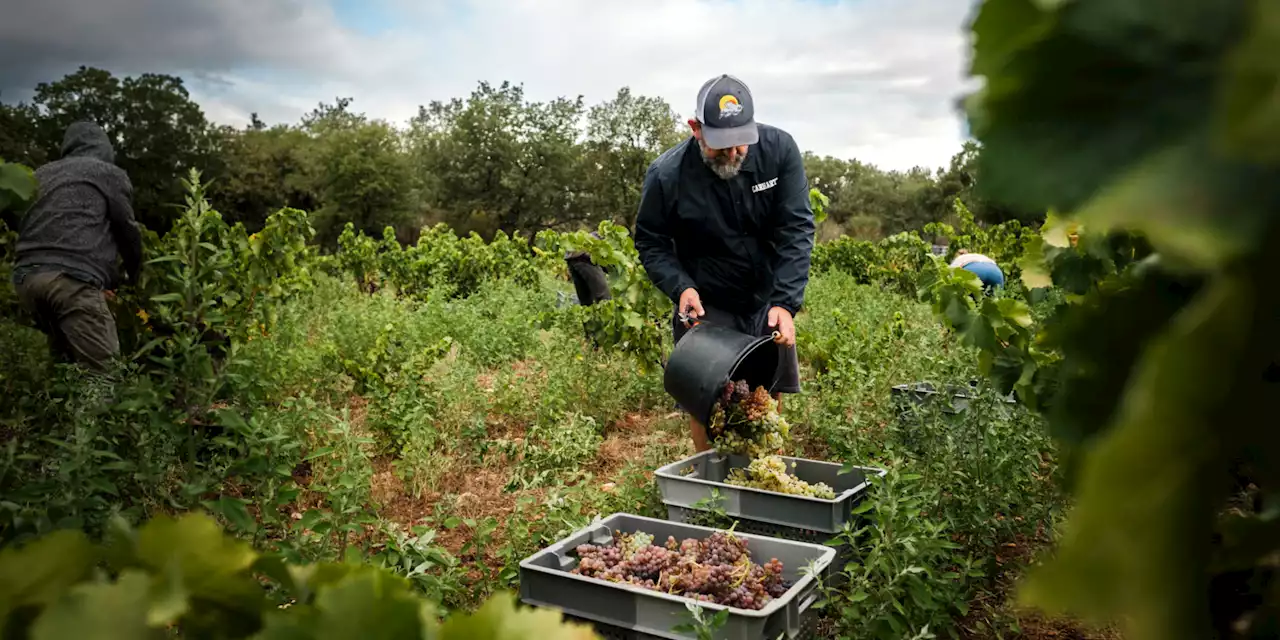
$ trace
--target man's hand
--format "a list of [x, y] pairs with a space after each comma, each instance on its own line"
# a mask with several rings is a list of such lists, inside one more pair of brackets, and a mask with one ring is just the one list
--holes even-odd
[[783, 308], [774, 306], [770, 309], [768, 315], [768, 326], [779, 334], [774, 342], [787, 346], [795, 346], [795, 331], [793, 318], [790, 312]]
[[114, 290], [104, 290], [103, 293], [104, 300], [109, 303], [113, 303], [116, 299], [116, 294]]
[[680, 316], [702, 317], [705, 313], [699, 295], [696, 290], [692, 288], [688, 288], [681, 293], [678, 305], [678, 311]]

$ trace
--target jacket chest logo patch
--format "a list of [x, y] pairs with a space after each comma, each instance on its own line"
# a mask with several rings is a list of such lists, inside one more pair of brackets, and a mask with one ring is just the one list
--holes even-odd
[[770, 189], [774, 187], [778, 183], [778, 178], [775, 178], [768, 181], [754, 185], [752, 187], [752, 192], [756, 193]]

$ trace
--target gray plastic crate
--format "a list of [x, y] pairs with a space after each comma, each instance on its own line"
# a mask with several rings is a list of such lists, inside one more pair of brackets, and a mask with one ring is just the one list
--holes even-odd
[[[584, 619], [567, 614], [563, 616], [566, 621], [584, 624], [592, 626], [597, 636], [603, 640], [662, 640], [660, 636], [656, 636], [603, 623]], [[804, 615], [803, 620], [803, 626], [799, 634], [796, 638], [801, 639], [817, 638], [819, 618], [815, 615]], [[771, 637], [770, 640], [777, 640]]]
[[[613, 532], [633, 533], [641, 530], [661, 541], [672, 535], [678, 539], [708, 537], [718, 529], [678, 523], [627, 514], [613, 514], [586, 527], [523, 560], [520, 565], [520, 598], [525, 604], [557, 609], [570, 616], [599, 624], [606, 629], [624, 630], [629, 637], [648, 637], [678, 640], [696, 637], [671, 630], [690, 621], [686, 603], [695, 603], [712, 612], [727, 608], [730, 612], [726, 625], [717, 632], [716, 640], [748, 640], [801, 637], [811, 605], [819, 599], [818, 580], [835, 556], [834, 550], [823, 546], [734, 532], [748, 541], [748, 548], [754, 562], [776, 558], [784, 564], [784, 578], [793, 583], [785, 595], [770, 602], [762, 610], [748, 610], [726, 607], [643, 588], [568, 573], [578, 564], [574, 548], [582, 544], [604, 544], [612, 540]], [[801, 573], [810, 566], [814, 575]]]
[[788, 467], [788, 472], [809, 483], [823, 482], [830, 486], [836, 494], [835, 498], [827, 500], [725, 484], [731, 469], [748, 467], [749, 460], [746, 456], [732, 455], [725, 456], [712, 449], [665, 466], [655, 471], [655, 478], [670, 514], [673, 507], [684, 509], [701, 510], [697, 503], [711, 501], [714, 492], [719, 494], [718, 507], [729, 517], [824, 534], [833, 534], [841, 531], [852, 516], [852, 509], [868, 488], [868, 476], [884, 476], [886, 470], [868, 467], [855, 467], [848, 473], [840, 474], [843, 464], [782, 456]]

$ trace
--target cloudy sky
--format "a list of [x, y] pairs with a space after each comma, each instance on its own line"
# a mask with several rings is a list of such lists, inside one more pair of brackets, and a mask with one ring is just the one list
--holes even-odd
[[687, 117], [701, 82], [724, 71], [744, 79], [757, 99], [757, 119], [790, 130], [804, 149], [899, 169], [944, 165], [959, 148], [964, 127], [952, 104], [970, 84], [964, 81], [968, 41], [963, 30], [972, 2], [966, 0], [163, 0], [40, 0], [7, 6], [0, 28], [0, 100], [24, 100], [37, 82], [57, 79], [82, 64], [104, 67], [121, 76], [150, 71], [180, 75], [212, 121], [242, 125], [255, 110], [267, 122], [294, 122], [319, 102], [350, 95], [355, 109], [401, 123], [431, 100], [467, 96], [479, 80], [523, 82], [528, 97], [537, 100], [582, 94], [589, 104], [609, 99], [622, 85], [642, 94], [662, 96]]

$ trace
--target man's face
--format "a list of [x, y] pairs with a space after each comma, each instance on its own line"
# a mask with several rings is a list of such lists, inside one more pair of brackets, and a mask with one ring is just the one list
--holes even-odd
[[746, 158], [749, 146], [745, 145], [720, 149], [715, 149], [708, 147], [703, 139], [700, 123], [695, 120], [689, 121], [693, 134], [698, 141], [704, 163], [718, 176], [723, 179], [730, 179], [738, 174]]

